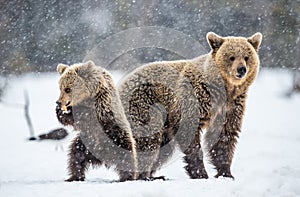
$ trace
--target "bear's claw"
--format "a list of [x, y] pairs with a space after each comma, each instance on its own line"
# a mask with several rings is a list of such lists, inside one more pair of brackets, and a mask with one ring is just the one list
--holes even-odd
[[153, 176], [144, 178], [145, 181], [149, 181], [160, 180], [166, 181], [166, 180], [165, 176], [151, 177]]
[[84, 179], [82, 176], [81, 178], [72, 176], [72, 177], [69, 178], [65, 180], [65, 182], [69, 182], [78, 181], [84, 181]]
[[216, 178], [220, 177], [221, 176], [228, 178], [230, 178], [234, 180], [235, 179], [234, 176], [231, 175], [231, 173], [227, 173], [224, 172], [220, 173], [219, 173], [214, 176]]

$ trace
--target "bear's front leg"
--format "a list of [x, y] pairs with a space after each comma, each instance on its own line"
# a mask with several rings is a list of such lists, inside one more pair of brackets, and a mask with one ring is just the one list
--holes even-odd
[[[215, 167], [217, 171], [216, 178], [220, 176], [227, 177], [234, 179], [231, 173], [231, 165], [238, 137], [241, 130], [242, 121], [245, 103], [245, 95], [241, 95], [235, 99], [232, 103], [233, 103], [227, 112], [225, 119], [225, 123], [222, 122], [223, 118], [219, 118], [217, 117], [214, 121], [214, 125], [208, 131], [206, 138], [208, 144], [209, 150], [209, 155], [211, 162]], [[220, 130], [220, 133], [216, 132]], [[212, 136], [214, 136], [212, 140]]]
[[72, 107], [68, 106], [67, 109], [68, 109], [68, 113], [66, 113], [62, 110], [60, 105], [57, 105], [55, 111], [56, 109], [56, 114], [57, 118], [61, 124], [62, 123], [64, 125], [72, 125], [74, 124], [74, 120], [72, 111]]
[[225, 132], [221, 132], [219, 139], [212, 147], [209, 152], [209, 155], [211, 159], [211, 162], [215, 167], [218, 173], [214, 176], [217, 178], [220, 176], [232, 178], [234, 179], [234, 178], [231, 173], [231, 169], [230, 169], [234, 152], [236, 141], [237, 143], [238, 133], [236, 132], [232, 132], [232, 133], [224, 131]]
[[69, 158], [68, 165], [68, 169], [70, 177], [66, 180], [64, 180], [68, 182], [77, 181], [84, 181], [85, 179], [85, 172], [89, 166], [90, 164], [95, 165], [101, 165], [101, 161], [100, 161], [93, 156], [91, 154], [86, 148], [82, 141], [80, 137], [76, 137], [73, 141], [70, 147]]

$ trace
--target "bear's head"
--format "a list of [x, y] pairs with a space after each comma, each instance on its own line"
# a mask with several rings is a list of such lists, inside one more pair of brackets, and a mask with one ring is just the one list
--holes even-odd
[[102, 78], [97, 73], [96, 67], [92, 61], [88, 61], [84, 63], [75, 64], [70, 66], [62, 64], [58, 64], [57, 69], [60, 75], [59, 83], [60, 95], [57, 101], [57, 105], [66, 113], [72, 106], [76, 106], [84, 101], [95, 96], [100, 85], [101, 85], [99, 77]]
[[257, 73], [259, 69], [259, 63], [258, 50], [261, 43], [262, 37], [262, 33], [257, 33], [252, 36], [248, 38], [240, 37], [222, 37], [210, 31], [207, 35], [207, 40], [211, 48], [212, 57], [218, 68], [222, 77], [226, 80], [226, 82], [232, 85], [240, 85], [245, 83], [246, 81], [248, 85], [252, 83], [256, 77]]

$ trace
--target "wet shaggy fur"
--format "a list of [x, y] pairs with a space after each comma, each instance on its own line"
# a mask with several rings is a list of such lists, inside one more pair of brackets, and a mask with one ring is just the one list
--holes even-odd
[[60, 88], [60, 96], [57, 102], [56, 112], [58, 120], [65, 125], [72, 125], [79, 133], [72, 143], [70, 147], [68, 168], [70, 176], [66, 181], [83, 181], [85, 178], [85, 172], [90, 165], [99, 166], [103, 164], [108, 167], [116, 166], [115, 167], [120, 177], [120, 181], [135, 180], [137, 175], [137, 168], [135, 147], [135, 143], [131, 131], [130, 126], [125, 116], [121, 102], [110, 75], [106, 70], [95, 66], [93, 62], [89, 61], [87, 62], [70, 66], [59, 64], [57, 69], [60, 74], [59, 86]]
[[258, 33], [249, 38], [239, 37], [222, 37], [212, 33], [207, 33], [207, 39], [211, 48], [211, 52], [191, 60], [156, 62], [145, 65], [132, 72], [119, 86], [119, 92], [127, 118], [130, 123], [136, 143], [139, 175], [139, 179], [150, 177], [170, 158], [176, 146], [184, 153], [185, 168], [190, 178], [209, 178], [203, 163], [203, 149], [200, 142], [202, 130], [206, 130], [205, 141], [205, 148], [212, 164], [214, 165], [217, 171], [216, 177], [222, 176], [233, 178], [230, 170], [236, 142], [241, 128], [248, 88], [253, 82], [256, 77], [259, 67], [258, 49], [261, 42], [262, 35]]

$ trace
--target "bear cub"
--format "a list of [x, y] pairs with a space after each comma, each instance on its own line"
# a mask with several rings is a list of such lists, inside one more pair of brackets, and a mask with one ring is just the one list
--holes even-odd
[[259, 62], [258, 51], [262, 38], [261, 33], [257, 33], [250, 37], [223, 37], [211, 32], [206, 35], [211, 50], [209, 53], [189, 60], [167, 61], [150, 63], [138, 68], [128, 75], [118, 88], [127, 119], [130, 124], [136, 143], [139, 175], [139, 179], [150, 177], [170, 158], [177, 145], [183, 153], [186, 164], [185, 169], [192, 179], [209, 178], [203, 163], [203, 152], [200, 141], [202, 132], [206, 130], [204, 141], [205, 147], [211, 162], [217, 170], [215, 177], [223, 176], [233, 178], [230, 169], [237, 139], [241, 130], [248, 89], [256, 77], [259, 69]]
[[135, 144], [129, 123], [126, 118], [118, 93], [115, 88], [112, 78], [106, 70], [100, 67], [96, 67], [92, 61], [89, 61], [84, 63], [76, 64], [69, 66], [62, 64], [57, 65], [57, 70], [60, 75], [59, 83], [60, 95], [57, 103], [56, 112], [58, 120], [64, 125], [70, 125], [74, 127], [74, 130], [78, 132], [78, 136], [73, 141], [70, 146], [69, 155], [68, 168], [70, 176], [66, 181], [83, 181], [85, 178], [85, 173], [90, 165], [98, 166], [103, 164], [107, 167], [115, 166], [120, 178], [120, 181], [133, 180], [137, 179], [137, 166]]

